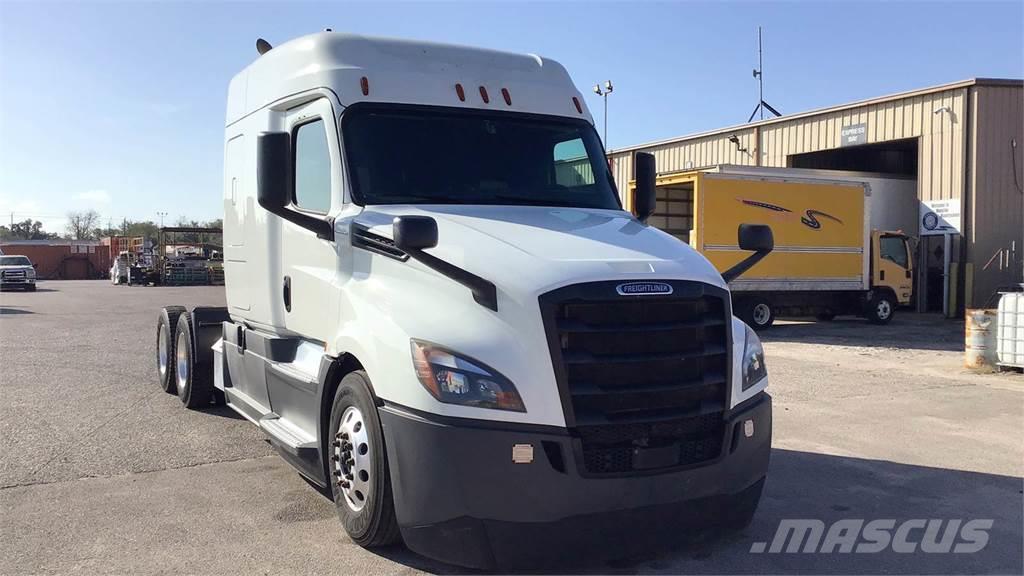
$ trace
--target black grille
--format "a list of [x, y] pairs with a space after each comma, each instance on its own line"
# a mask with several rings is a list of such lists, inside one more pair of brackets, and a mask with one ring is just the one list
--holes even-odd
[[672, 281], [672, 295], [620, 296], [615, 289], [616, 283], [596, 283], [571, 286], [545, 295], [540, 298], [557, 378], [561, 389], [567, 422], [579, 443], [584, 471], [589, 474], [619, 474], [672, 468], [708, 462], [720, 456], [724, 435], [724, 411], [728, 401], [728, 367], [729, 311], [726, 291], [699, 283]]
[[8, 270], [3, 272], [3, 276], [7, 278], [25, 278], [27, 273], [23, 270]]

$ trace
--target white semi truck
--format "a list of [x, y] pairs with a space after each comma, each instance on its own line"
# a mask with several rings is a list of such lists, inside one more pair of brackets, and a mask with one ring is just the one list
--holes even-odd
[[740, 225], [738, 245], [754, 254], [723, 274], [687, 245], [643, 222], [654, 209], [655, 159], [638, 154], [636, 218], [622, 209], [590, 114], [564, 68], [552, 59], [479, 49], [321, 32], [273, 48], [258, 41], [260, 56], [230, 82], [225, 133], [224, 220], [226, 308], [164, 307], [156, 327], [160, 384], [191, 409], [223, 402], [259, 427], [289, 464], [332, 494], [346, 533], [368, 548], [402, 539], [415, 552], [451, 563], [482, 568], [542, 565], [551, 559], [571, 559], [576, 548], [610, 556], [683, 535], [678, 526], [744, 525], [750, 521], [762, 493], [771, 444], [771, 403], [759, 337], [733, 315], [727, 283], [773, 249], [769, 227]]

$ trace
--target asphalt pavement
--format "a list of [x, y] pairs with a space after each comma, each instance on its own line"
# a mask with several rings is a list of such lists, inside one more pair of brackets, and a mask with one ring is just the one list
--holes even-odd
[[[224, 305], [224, 287], [125, 287], [98, 281], [42, 281], [36, 293], [0, 293], [0, 574], [56, 573], [291, 573], [348, 574], [458, 573], [464, 571], [421, 558], [400, 546], [374, 551], [363, 550], [346, 538], [329, 501], [275, 455], [258, 429], [229, 410], [190, 411], [158, 388], [155, 370], [156, 317], [161, 305]], [[1024, 375], [1014, 374], [977, 375], [961, 369], [963, 324], [931, 316], [900, 314], [889, 327], [874, 327], [852, 318], [829, 323], [784, 322], [765, 334], [775, 421], [773, 457], [764, 499], [751, 527], [737, 534], [684, 534], [673, 550], [610, 563], [573, 559], [566, 571], [618, 573], [1023, 573]], [[887, 549], [877, 553], [750, 553], [755, 542], [770, 543], [781, 520], [816, 519], [829, 526], [837, 520], [992, 520], [986, 547], [974, 553], [902, 553]]]

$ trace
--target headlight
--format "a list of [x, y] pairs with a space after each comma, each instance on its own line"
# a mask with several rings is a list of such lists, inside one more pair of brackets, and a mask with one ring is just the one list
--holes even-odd
[[30, 278], [34, 278], [36, 275], [36, 271], [33, 269], [27, 269], [26, 272], [26, 277]]
[[744, 351], [742, 359], [742, 390], [746, 390], [767, 376], [767, 372], [762, 344], [753, 329], [745, 325], [746, 329], [745, 334], [745, 342]]
[[413, 362], [419, 381], [435, 399], [441, 402], [476, 407], [526, 412], [525, 407], [514, 385], [506, 378], [492, 369], [478, 362], [458, 355], [450, 351], [429, 343], [413, 339], [411, 343]]

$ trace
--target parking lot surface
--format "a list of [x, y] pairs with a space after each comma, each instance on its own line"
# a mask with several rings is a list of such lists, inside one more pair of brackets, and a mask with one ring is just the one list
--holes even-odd
[[[100, 281], [41, 282], [37, 293], [0, 293], [0, 574], [49, 573], [244, 573], [393, 574], [461, 571], [417, 556], [399, 546], [372, 552], [351, 544], [335, 517], [333, 505], [272, 452], [259, 430], [227, 409], [189, 411], [157, 387], [154, 358], [156, 314], [163, 305], [224, 305], [224, 287], [116, 287]], [[679, 546], [670, 551], [604, 564], [573, 558], [568, 571], [630, 573], [1022, 573], [1022, 508], [1024, 504], [1024, 376], [1017, 374], [973, 375], [962, 369], [963, 323], [905, 313], [883, 328], [852, 319], [825, 323], [783, 322], [764, 334], [775, 414], [774, 449], [765, 495], [754, 522], [743, 533], [724, 535], [681, 534]], [[979, 552], [957, 554], [880, 552], [871, 554], [811, 553], [750, 553], [752, 543], [771, 541], [782, 519], [820, 519], [827, 525], [842, 519], [894, 519], [993, 520], [987, 545]]]

